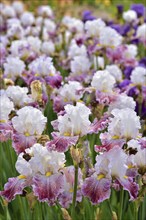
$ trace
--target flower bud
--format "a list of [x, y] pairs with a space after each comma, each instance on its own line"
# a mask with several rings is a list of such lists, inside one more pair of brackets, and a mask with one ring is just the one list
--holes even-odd
[[118, 220], [118, 218], [116, 212], [112, 211], [112, 220]]
[[146, 172], [142, 177], [142, 182], [145, 186], [146, 182]]
[[77, 163], [78, 165], [81, 161], [81, 153], [80, 149], [76, 148], [74, 148], [73, 145], [70, 149], [70, 151], [73, 161]]
[[66, 220], [72, 220], [72, 219], [69, 214], [67, 210], [65, 208], [61, 208], [63, 216], [63, 219]]
[[32, 82], [30, 87], [31, 87], [32, 98], [36, 101], [41, 102], [42, 102], [42, 85], [40, 81], [38, 80], [36, 80]]
[[28, 203], [29, 203], [29, 207], [32, 209], [33, 209], [35, 205], [37, 200], [36, 199], [36, 198], [33, 193], [32, 191], [31, 193], [30, 193], [26, 195]]
[[15, 85], [14, 84], [14, 83], [11, 79], [5, 78], [4, 81], [4, 83], [6, 87], [11, 86]]
[[97, 208], [96, 211], [95, 216], [95, 220], [99, 220], [101, 217], [101, 212], [99, 208]]
[[37, 143], [38, 143], [43, 145], [44, 146], [46, 142], [48, 142], [50, 139], [48, 135], [42, 135], [38, 138]]

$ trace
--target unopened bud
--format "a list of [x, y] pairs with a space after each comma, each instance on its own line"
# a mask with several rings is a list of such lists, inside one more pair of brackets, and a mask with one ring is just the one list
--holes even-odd
[[32, 97], [34, 100], [35, 101], [42, 102], [42, 85], [40, 81], [39, 80], [35, 80], [31, 83], [30, 88], [31, 86], [31, 91]]
[[95, 216], [95, 220], [100, 220], [101, 218], [101, 213], [99, 208], [97, 208], [96, 211]]
[[6, 87], [11, 86], [15, 85], [14, 84], [14, 83], [11, 79], [5, 78], [4, 80], [4, 84]]
[[73, 147], [73, 145], [70, 149], [70, 151], [73, 161], [77, 163], [78, 165], [80, 163], [81, 159], [81, 153], [80, 149], [76, 148]]
[[3, 199], [2, 203], [3, 201], [2, 205], [6, 207], [7, 205], [8, 207], [8, 201], [5, 199]]
[[67, 210], [65, 208], [61, 208], [63, 216], [63, 219], [66, 220], [72, 220], [72, 219], [69, 214]]
[[116, 212], [112, 211], [112, 220], [118, 220], [118, 218]]
[[48, 135], [42, 135], [38, 138], [37, 143], [38, 143], [43, 145], [44, 146], [46, 142], [48, 142], [50, 139]]
[[146, 182], [146, 172], [142, 177], [142, 182], [145, 186]]
[[30, 209], [33, 209], [37, 201], [36, 197], [34, 195], [32, 191], [31, 193], [27, 194], [26, 197], [29, 204]]

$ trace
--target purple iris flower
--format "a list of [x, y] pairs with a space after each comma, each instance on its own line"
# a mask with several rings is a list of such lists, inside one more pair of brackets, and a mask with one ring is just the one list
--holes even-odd
[[114, 25], [114, 23], [111, 19], [110, 21], [108, 21], [105, 23], [109, 26]]
[[131, 7], [131, 9], [135, 11], [137, 13], [138, 17], [144, 16], [145, 8], [143, 4], [132, 4]]
[[96, 17], [92, 15], [92, 12], [88, 10], [85, 10], [82, 14], [82, 18], [83, 22], [85, 22], [89, 20], [93, 20], [97, 18]]
[[139, 61], [139, 65], [145, 67], [146, 69], [146, 57], [143, 58]]
[[130, 30], [131, 26], [128, 24], [126, 24], [122, 26], [121, 31], [121, 35], [125, 36]]
[[128, 93], [128, 96], [134, 97], [138, 97], [137, 96], [139, 93], [139, 91], [136, 86], [135, 86], [131, 88]]
[[122, 89], [123, 88], [127, 86], [131, 83], [131, 81], [127, 79], [124, 80], [117, 86]]
[[137, 38], [135, 38], [131, 40], [130, 43], [133, 44], [137, 44], [135, 45], [139, 44], [139, 39]]
[[125, 68], [124, 73], [124, 74], [127, 79], [131, 79], [130, 78], [131, 73], [134, 68], [130, 66], [129, 66]]
[[121, 28], [122, 28], [120, 24], [111, 24], [110, 27], [114, 29], [119, 33], [121, 34]]
[[124, 9], [123, 5], [120, 4], [116, 6], [117, 8], [118, 13], [121, 14], [122, 14]]

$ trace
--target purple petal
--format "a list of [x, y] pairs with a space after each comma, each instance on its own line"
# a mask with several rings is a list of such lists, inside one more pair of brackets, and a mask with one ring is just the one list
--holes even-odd
[[64, 107], [66, 103], [63, 101], [61, 97], [55, 96], [53, 97], [51, 97], [53, 101], [53, 110], [57, 113], [58, 113], [63, 110], [64, 110]]
[[89, 20], [93, 20], [97, 18], [96, 17], [92, 15], [92, 11], [86, 10], [87, 11], [83, 11], [82, 15], [82, 19], [84, 23], [85, 22]]
[[88, 133], [96, 133], [96, 134], [100, 131], [104, 130], [107, 126], [109, 121], [108, 118], [108, 116], [105, 116], [99, 120], [95, 119], [94, 121], [90, 126], [90, 132]]
[[[65, 182], [69, 184], [72, 189], [74, 186], [74, 171], [75, 173], [74, 167], [72, 164], [71, 166], [65, 167], [61, 170], [64, 175], [65, 179]], [[83, 175], [81, 170], [79, 167], [78, 174], [78, 188], [80, 188], [82, 183], [82, 177]]]
[[131, 7], [132, 11], [133, 10], [137, 13], [138, 17], [144, 16], [145, 10], [145, 8], [143, 4], [132, 4]]
[[124, 9], [123, 5], [119, 4], [118, 6], [117, 4], [117, 9], [119, 14], [122, 14], [123, 13], [123, 9]]
[[124, 50], [125, 52], [125, 47], [121, 46], [120, 46], [115, 49], [114, 50], [110, 48], [107, 49], [107, 57], [114, 63], [116, 63], [121, 62], [123, 54]]
[[58, 130], [58, 127], [59, 123], [57, 119], [53, 121], [51, 121], [51, 125], [52, 125], [54, 130]]
[[55, 201], [56, 201], [58, 196], [62, 191], [62, 190], [64, 183], [64, 178], [62, 174], [54, 174], [50, 176], [49, 177], [41, 175], [36, 175], [33, 179], [33, 183], [32, 187], [33, 187], [34, 194], [38, 197], [39, 201], [44, 202], [48, 202], [49, 205], [53, 205]]
[[49, 76], [45, 77], [46, 83], [53, 87], [54, 88], [59, 88], [61, 85], [62, 80], [62, 76], [58, 74], [57, 74], [53, 76]]
[[123, 139], [114, 139], [116, 140], [110, 139], [112, 140], [107, 139], [103, 139], [102, 141], [101, 139], [102, 145], [100, 146], [101, 145], [96, 145], [94, 146], [94, 150], [97, 152], [101, 152], [108, 151], [115, 147], [119, 147], [122, 148], [125, 143], [125, 140]]
[[126, 172], [126, 176], [134, 178], [138, 175], [138, 171], [136, 167], [131, 167], [133, 168], [128, 168]]
[[131, 79], [130, 78], [131, 73], [134, 68], [131, 66], [129, 66], [124, 69], [124, 74], [127, 79]]
[[4, 187], [4, 191], [0, 191], [0, 195], [2, 196], [9, 202], [14, 199], [15, 199], [15, 196], [23, 193], [23, 189], [28, 185], [26, 179], [20, 179], [17, 177], [13, 178], [9, 178], [7, 183], [6, 183]]
[[117, 179], [114, 179], [112, 183], [112, 189], [113, 187], [116, 191], [120, 191], [121, 189], [121, 185]]
[[110, 188], [111, 184], [111, 180], [106, 178], [103, 178], [99, 180], [97, 180], [97, 178], [92, 176], [92, 177], [87, 178], [83, 184], [82, 191], [83, 195], [88, 197], [94, 205], [95, 204], [100, 203], [105, 200], [109, 198], [110, 196], [111, 191]]
[[[69, 167], [65, 167], [60, 171], [63, 173], [65, 182], [66, 184], [64, 186], [64, 191], [60, 194], [58, 198], [59, 202], [64, 208], [68, 208], [69, 206], [72, 202], [73, 195], [74, 181], [74, 166], [67, 166]], [[80, 189], [81, 188], [82, 180], [82, 173], [80, 168], [79, 167], [78, 174], [78, 184], [77, 189], [78, 187], [76, 201], [81, 202], [82, 198], [82, 193]]]
[[146, 148], [146, 137], [142, 137], [139, 141], [140, 146], [141, 144], [141, 149], [142, 149]]
[[61, 206], [65, 208], [69, 208], [70, 203], [71, 205], [72, 199], [72, 193], [68, 192], [64, 192], [60, 194], [58, 198], [58, 200]]
[[[71, 194], [71, 192], [67, 192], [67, 190], [65, 193], [65, 191], [59, 195], [58, 199], [61, 206], [65, 208], [69, 208], [69, 206], [72, 202], [73, 195], [73, 191]], [[82, 200], [82, 195], [81, 190], [78, 190], [77, 193], [76, 201], [81, 202]]]
[[0, 141], [2, 142], [7, 141], [7, 140], [12, 138], [13, 129], [11, 125], [8, 123], [0, 123]]
[[33, 136], [27, 136], [29, 137], [22, 135], [24, 134], [20, 134], [17, 133], [13, 134], [12, 141], [12, 145], [17, 154], [18, 154], [25, 151], [26, 148], [30, 148], [32, 145], [36, 143], [36, 138]]
[[105, 105], [109, 105], [111, 103], [116, 100], [116, 95], [111, 94], [107, 93], [99, 92], [101, 91], [96, 90], [96, 101], [97, 101], [101, 104]]
[[126, 79], [123, 80], [123, 81], [119, 83], [118, 87], [122, 90], [123, 88], [123, 90], [127, 87], [128, 87], [131, 82], [130, 80]]
[[145, 67], [146, 69], [146, 57], [144, 57], [139, 61], [139, 65]]
[[52, 133], [52, 135], [54, 139], [54, 140], [47, 142], [46, 147], [47, 145], [48, 150], [55, 150], [59, 152], [64, 152], [68, 150], [69, 146], [74, 145], [75, 145], [78, 139], [78, 136], [71, 137], [63, 136], [57, 136], [56, 133]]
[[122, 179], [118, 179], [118, 180], [123, 187], [123, 189], [127, 190], [129, 192], [130, 196], [130, 200], [133, 200], [137, 198], [138, 194], [138, 192], [139, 188], [137, 183], [133, 181], [133, 178], [129, 177], [127, 178], [120, 180]]

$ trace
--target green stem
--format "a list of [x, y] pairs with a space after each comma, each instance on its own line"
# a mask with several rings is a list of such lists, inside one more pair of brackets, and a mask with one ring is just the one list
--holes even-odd
[[120, 209], [119, 216], [119, 220], [123, 220], [122, 219], [123, 205], [124, 193], [124, 190], [121, 190], [120, 201]]
[[74, 187], [73, 196], [72, 205], [72, 209], [71, 214], [73, 220], [74, 213], [75, 211], [76, 199], [77, 192], [78, 178], [78, 166], [76, 163], [74, 166], [75, 169], [74, 174]]
[[110, 202], [110, 200], [107, 200], [108, 207], [110, 212], [111, 218], [111, 220], [113, 216], [112, 209]]
[[139, 103], [138, 112], [138, 113], [141, 118], [142, 110], [142, 100], [143, 102], [142, 97], [139, 97], [139, 100], [140, 98], [138, 105]]
[[135, 220], [138, 220], [138, 209], [136, 201], [134, 205], [135, 216]]
[[145, 218], [145, 211], [146, 199], [146, 195], [142, 203], [142, 208], [141, 206], [142, 210], [142, 218], [140, 219], [144, 220]]

